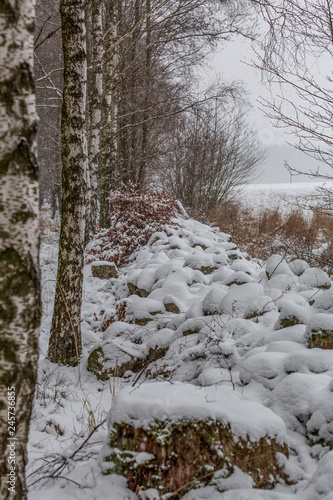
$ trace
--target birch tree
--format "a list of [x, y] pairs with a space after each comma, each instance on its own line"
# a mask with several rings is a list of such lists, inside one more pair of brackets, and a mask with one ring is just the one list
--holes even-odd
[[[27, 460], [26, 447], [37, 370], [38, 348], [37, 342], [40, 318], [40, 297], [38, 267], [38, 184], [35, 136], [36, 127], [35, 98], [33, 80], [33, 33], [35, 0], [2, 0], [0, 6], [0, 141], [0, 341], [0, 472], [1, 478], [0, 497], [20, 500], [27, 498], [25, 478], [25, 468]], [[9, 464], [8, 458], [15, 459]]]
[[99, 222], [102, 227], [110, 227], [110, 211], [109, 194], [115, 174], [114, 160], [115, 156], [115, 135], [117, 106], [112, 89], [114, 82], [117, 64], [117, 50], [115, 46], [115, 42], [118, 30], [117, 25], [118, 12], [121, 7], [122, 0], [106, 0], [106, 6], [104, 32], [104, 52], [102, 109], [99, 163], [100, 195], [100, 213]]
[[79, 363], [79, 358], [81, 351], [81, 330], [80, 325], [81, 315], [84, 250], [87, 179], [87, 148], [85, 123], [87, 67], [86, 54], [85, 21], [84, 10], [85, 0], [61, 0], [60, 7], [62, 27], [62, 37], [64, 61], [64, 80], [62, 114], [62, 187], [61, 222], [55, 303], [48, 352], [48, 356], [51, 361], [74, 366]]
[[87, 223], [86, 233], [95, 233], [99, 193], [98, 188], [99, 162], [100, 138], [100, 133], [102, 113], [103, 81], [103, 32], [102, 9], [102, 0], [95, 0], [92, 4], [89, 13], [91, 17], [89, 28], [90, 28], [89, 38], [90, 44], [89, 56], [88, 87], [89, 92], [88, 101], [89, 106], [88, 131], [88, 147], [89, 169], [89, 190], [88, 209], [86, 221]]
[[[261, 68], [269, 83], [279, 83], [279, 93], [269, 102], [263, 98], [262, 102], [267, 111], [267, 116], [275, 121], [278, 127], [287, 128], [297, 140], [295, 147], [314, 160], [314, 168], [309, 172], [287, 165], [292, 174], [302, 174], [324, 181], [333, 179], [333, 134], [332, 130], [333, 98], [332, 73], [330, 65], [333, 54], [333, 4], [331, 0], [252, 0], [253, 3], [259, 6], [262, 16], [266, 23], [267, 31], [263, 44], [263, 50], [260, 62], [257, 67]], [[324, 186], [319, 192], [329, 213], [332, 213], [333, 190]]]

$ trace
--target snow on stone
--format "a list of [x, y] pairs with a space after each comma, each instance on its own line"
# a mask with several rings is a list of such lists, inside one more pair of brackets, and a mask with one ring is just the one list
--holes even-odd
[[312, 316], [308, 323], [306, 330], [306, 334], [308, 334], [312, 332], [321, 333], [324, 331], [333, 332], [333, 315], [329, 314], [321, 313], [317, 313]]
[[292, 271], [285, 260], [284, 260], [282, 256], [277, 254], [273, 254], [275, 255], [270, 256], [267, 261], [266, 264], [266, 272], [268, 277], [271, 278], [277, 275], [283, 274], [284, 275], [288, 275], [293, 278], [293, 273]]
[[[309, 306], [304, 306], [296, 304], [289, 299], [284, 299], [279, 301], [278, 306], [280, 313], [279, 318], [275, 326], [276, 329], [282, 328], [285, 326], [292, 326], [292, 325], [288, 323], [300, 324], [306, 324], [308, 323], [313, 312]], [[284, 322], [288, 324], [284, 325]]]
[[275, 306], [272, 305], [270, 297], [264, 295], [264, 290], [262, 285], [257, 283], [246, 283], [248, 284], [236, 285], [232, 285], [227, 293], [223, 298], [220, 304], [221, 312], [225, 314], [241, 316], [245, 317], [260, 313], [271, 309]]
[[[55, 367], [45, 359], [52, 311], [54, 284], [48, 281], [43, 289], [43, 315], [39, 382], [31, 431], [28, 474], [37, 467], [46, 452], [65, 454], [68, 446], [79, 446], [88, 435], [91, 413], [99, 423], [109, 411], [109, 424], [126, 421], [136, 426], [147, 425], [154, 419], [211, 419], [230, 424], [234, 433], [255, 440], [266, 435], [288, 443], [291, 450], [289, 459], [282, 459], [292, 484], [278, 484], [270, 491], [254, 490], [251, 478], [236, 468], [228, 479], [221, 474], [214, 484], [202, 484], [182, 496], [183, 500], [332, 500], [333, 442], [333, 351], [306, 347], [309, 334], [333, 331], [333, 293], [329, 275], [299, 259], [289, 262], [277, 253], [260, 265], [246, 257], [228, 235], [197, 221], [180, 217], [173, 220], [173, 225], [152, 235], [147, 245], [136, 252], [129, 264], [118, 269], [119, 275], [116, 279], [100, 280], [91, 276], [91, 264], [85, 267], [82, 318], [83, 350], [81, 367], [82, 393], [76, 369]], [[104, 476], [98, 462], [102, 442], [107, 442], [107, 430], [104, 424], [93, 439], [99, 442], [83, 460], [63, 473], [84, 487], [82, 491], [68, 481], [37, 483], [29, 492], [29, 500], [45, 498], [79, 498], [78, 494], [87, 491], [87, 498], [135, 498], [122, 476]], [[147, 364], [133, 388], [137, 373], [127, 370], [122, 378], [114, 378], [104, 383], [86, 369], [87, 355], [101, 346], [111, 367], [134, 360]], [[53, 279], [57, 261], [54, 246], [43, 244], [41, 259], [44, 280]], [[148, 498], [161, 499], [159, 492], [151, 489], [146, 493]], [[124, 317], [117, 319], [116, 308], [124, 303]], [[156, 348], [161, 351], [158, 356], [147, 359]], [[146, 457], [138, 456], [138, 462]]]
[[299, 279], [303, 289], [310, 288], [331, 288], [331, 282], [326, 272], [320, 269], [316, 268], [307, 268], [302, 274]]
[[331, 289], [324, 291], [320, 294], [316, 295], [313, 299], [313, 303], [314, 307], [318, 309], [320, 311], [324, 311], [332, 314], [333, 312], [333, 288], [329, 288]]
[[309, 268], [309, 264], [305, 261], [301, 259], [295, 259], [289, 263], [289, 267], [293, 272], [295, 275], [300, 276], [305, 270]]
[[216, 420], [225, 425], [230, 423], [233, 433], [237, 436], [245, 438], [249, 436], [252, 441], [256, 441], [265, 436], [275, 438], [280, 444], [286, 441], [286, 429], [282, 420], [275, 414], [267, 408], [255, 402], [243, 400], [240, 395], [230, 387], [214, 386], [203, 388], [196, 387], [190, 384], [162, 382], [148, 382], [134, 389], [130, 387], [125, 388], [118, 394], [114, 405], [109, 414], [108, 421], [110, 428], [115, 423], [129, 423], [136, 427], [146, 428], [155, 420], [167, 420], [171, 422], [180, 419]]

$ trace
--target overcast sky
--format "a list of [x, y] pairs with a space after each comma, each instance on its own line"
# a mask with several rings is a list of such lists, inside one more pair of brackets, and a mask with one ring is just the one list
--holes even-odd
[[248, 99], [252, 106], [250, 118], [257, 131], [260, 139], [267, 152], [267, 159], [261, 169], [261, 173], [255, 183], [305, 182], [314, 180], [305, 176], [291, 176], [284, 166], [285, 160], [293, 167], [308, 171], [316, 169], [316, 162], [296, 149], [288, 145], [287, 142], [294, 143], [293, 137], [282, 130], [275, 127], [260, 108], [258, 100], [262, 97], [269, 100], [271, 95], [269, 89], [265, 87], [261, 81], [260, 71], [250, 66], [252, 60], [256, 57], [249, 41], [242, 39], [238, 39], [224, 45], [222, 49], [213, 56], [210, 63], [212, 77], [217, 74], [227, 81], [237, 80], [243, 82], [248, 94]]

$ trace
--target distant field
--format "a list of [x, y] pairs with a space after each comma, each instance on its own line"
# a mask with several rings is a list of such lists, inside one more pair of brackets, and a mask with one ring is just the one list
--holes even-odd
[[[287, 183], [281, 184], [253, 184], [242, 186], [239, 192], [238, 201], [245, 207], [256, 209], [274, 209], [279, 207], [282, 213], [289, 212], [297, 200], [308, 196], [313, 197], [318, 196], [318, 186], [322, 186], [323, 182], [309, 182], [305, 183], [299, 183], [291, 184]], [[333, 182], [326, 182], [324, 187], [333, 188]]]
[[[298, 183], [296, 184], [258, 184], [243, 186], [237, 195], [236, 199], [225, 203], [222, 207], [217, 209], [210, 214], [210, 220], [216, 224], [221, 230], [232, 235], [234, 241], [251, 256], [264, 260], [274, 253], [278, 253], [289, 259], [300, 258], [305, 260], [314, 267], [321, 267], [331, 275], [333, 271], [333, 219], [332, 215], [321, 210], [314, 212], [306, 209], [306, 200], [313, 206], [317, 205], [323, 197], [317, 189], [319, 183]], [[325, 184], [329, 188], [333, 188], [333, 182]]]

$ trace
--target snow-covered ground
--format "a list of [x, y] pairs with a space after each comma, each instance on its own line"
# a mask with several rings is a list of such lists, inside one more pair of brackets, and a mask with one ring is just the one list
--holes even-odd
[[[39, 376], [30, 434], [28, 476], [29, 500], [109, 499], [118, 500], [139, 498], [127, 487], [125, 478], [118, 475], [104, 475], [109, 430], [117, 423], [126, 422], [136, 427], [147, 426], [154, 419], [173, 421], [182, 418], [209, 419], [229, 425], [236, 439], [243, 438], [253, 442], [265, 436], [289, 447], [289, 458], [280, 453], [279, 461], [289, 479], [290, 485], [281, 480], [270, 490], [255, 490], [253, 480], [237, 466], [230, 477], [213, 474], [210, 483], [183, 494], [182, 500], [333, 500], [333, 350], [308, 347], [309, 339], [315, 332], [319, 336], [333, 330], [333, 292], [330, 280], [322, 270], [308, 267], [304, 260], [288, 264], [279, 256], [273, 256], [262, 266], [252, 261], [233, 244], [228, 236], [206, 225], [179, 217], [171, 226], [151, 237], [149, 244], [139, 250], [132, 262], [119, 270], [119, 277], [107, 280], [92, 277], [91, 264], [85, 267], [83, 312], [83, 352], [80, 370], [56, 365], [45, 359], [51, 318], [57, 255], [55, 242], [43, 242], [41, 250], [43, 314], [40, 348]], [[125, 372], [123, 376], [102, 382], [86, 369], [88, 356], [96, 347], [103, 347], [105, 364], [110, 374], [120, 362], [135, 357], [150, 360], [142, 373]], [[126, 316], [104, 328], [105, 320], [113, 316], [122, 304], [126, 311]], [[257, 200], [260, 187], [248, 186], [243, 194]], [[157, 490], [149, 489], [149, 499], [163, 498]], [[273, 197], [267, 188], [262, 188], [266, 204]], [[148, 353], [164, 349], [162, 357], [156, 359]], [[98, 429], [85, 444], [91, 430], [100, 424]]]

